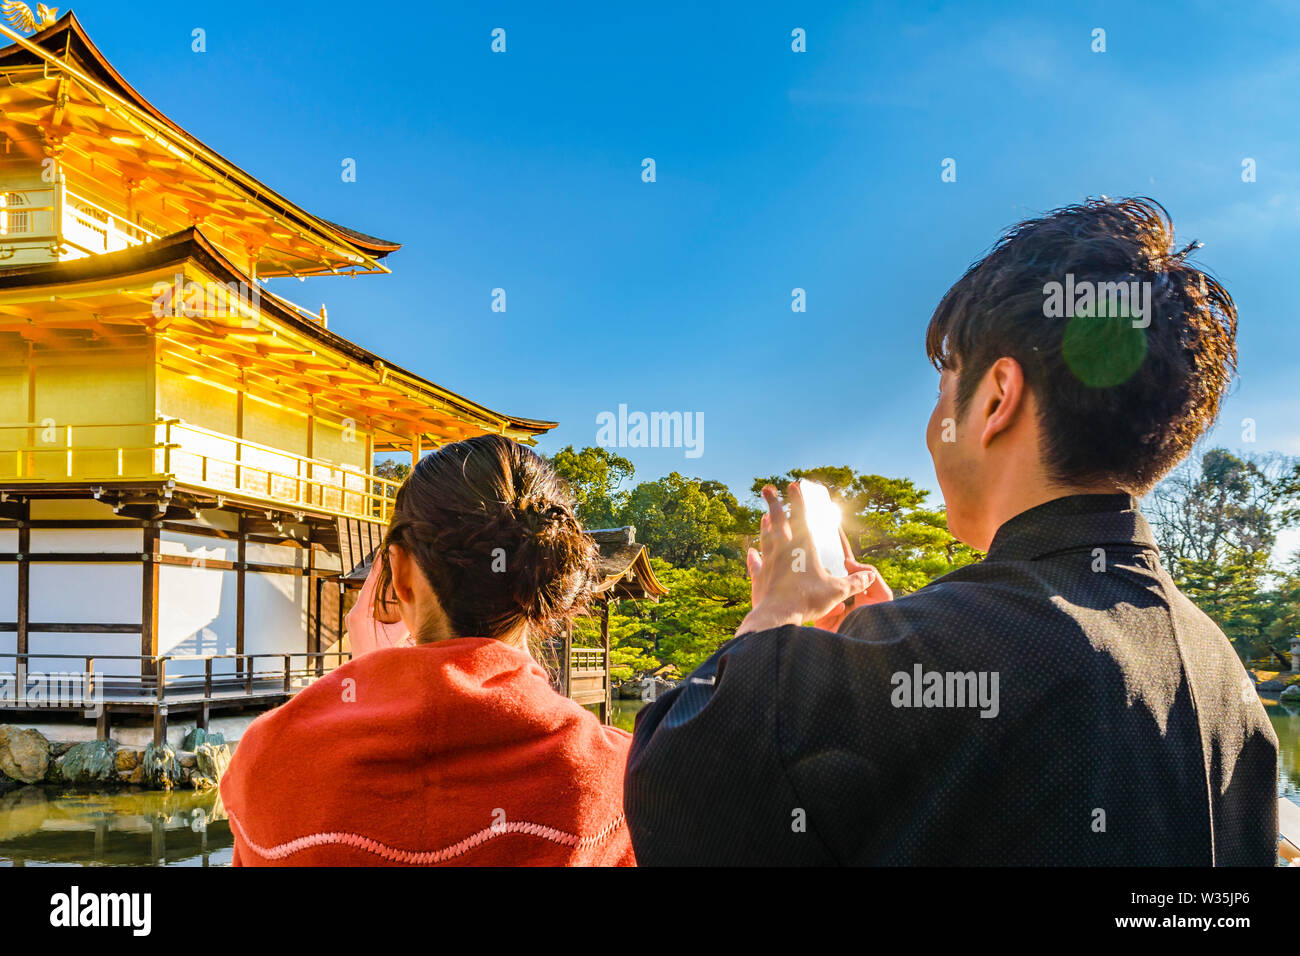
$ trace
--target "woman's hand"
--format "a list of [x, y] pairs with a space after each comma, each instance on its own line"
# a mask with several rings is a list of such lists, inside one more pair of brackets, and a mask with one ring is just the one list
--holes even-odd
[[750, 548], [746, 557], [751, 579], [752, 609], [738, 628], [737, 634], [814, 620], [824, 620], [847, 599], [864, 593], [880, 578], [875, 569], [865, 565], [849, 568], [846, 560], [847, 578], [834, 577], [823, 568], [807, 524], [804, 501], [797, 482], [788, 487], [790, 514], [786, 515], [775, 488], [769, 484], [761, 490], [769, 511], [761, 520], [760, 551]]
[[[396, 624], [402, 622], [401, 607], [395, 596], [392, 586], [391, 565], [385, 595], [388, 599], [387, 603], [380, 599], [380, 595], [376, 594], [372, 602], [372, 616], [375, 621], [385, 624]], [[374, 570], [378, 571], [380, 557], [376, 554]]]

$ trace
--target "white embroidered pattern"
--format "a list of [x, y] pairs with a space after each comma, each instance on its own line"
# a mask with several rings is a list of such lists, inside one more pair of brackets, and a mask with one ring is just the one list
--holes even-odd
[[439, 850], [417, 851], [402, 850], [360, 834], [345, 832], [315, 833], [269, 847], [264, 847], [252, 841], [233, 813], [227, 813], [231, 824], [250, 849], [266, 859], [279, 860], [305, 849], [328, 844], [344, 845], [370, 852], [389, 860], [408, 865], [432, 865], [452, 859], [494, 838], [511, 833], [519, 833], [535, 836], [578, 849], [585, 849], [601, 843], [624, 823], [624, 815], [620, 816], [594, 836], [582, 837], [543, 825], [519, 821], [508, 821], [487, 827], [454, 844]]

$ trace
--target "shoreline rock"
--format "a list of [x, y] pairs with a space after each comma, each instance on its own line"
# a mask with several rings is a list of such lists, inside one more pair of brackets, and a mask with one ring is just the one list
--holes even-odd
[[39, 731], [8, 725], [0, 725], [0, 774], [21, 783], [32, 784], [43, 780], [47, 773], [50, 760], [50, 743]]
[[123, 745], [113, 739], [72, 742], [50, 742], [37, 730], [11, 725], [0, 725], [0, 795], [25, 787], [55, 787], [105, 792], [127, 789], [170, 790], [188, 786], [200, 791], [216, 788], [229, 765], [232, 750], [221, 733], [209, 733], [194, 727], [183, 740], [196, 749], [173, 750], [170, 746], [156, 747], [151, 743], [143, 748]]

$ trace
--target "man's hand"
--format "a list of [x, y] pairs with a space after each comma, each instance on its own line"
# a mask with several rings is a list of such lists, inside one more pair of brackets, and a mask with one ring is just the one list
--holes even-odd
[[863, 564], [851, 569], [846, 562], [847, 578], [832, 577], [822, 566], [807, 523], [803, 496], [796, 482], [788, 487], [790, 514], [786, 515], [775, 488], [769, 484], [761, 490], [769, 510], [762, 520], [760, 538], [761, 553], [750, 547], [746, 557], [751, 578], [752, 609], [738, 628], [737, 634], [814, 620], [823, 620], [847, 599], [865, 592], [880, 579], [876, 570]]
[[844, 567], [849, 574], [868, 570], [874, 574], [874, 578], [866, 590], [857, 595], [850, 601], [839, 604], [826, 615], [814, 622], [813, 626], [825, 630], [836, 631], [851, 609], [892, 600], [893, 596], [892, 590], [874, 566], [860, 563], [854, 559], [849, 541], [842, 528], [840, 536], [844, 554]]

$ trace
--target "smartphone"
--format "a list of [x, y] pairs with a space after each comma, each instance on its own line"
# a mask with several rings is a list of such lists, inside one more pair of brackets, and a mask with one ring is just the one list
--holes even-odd
[[828, 489], [819, 483], [801, 478], [798, 483], [804, 499], [807, 519], [817, 553], [823, 567], [834, 577], [847, 577], [844, 561], [844, 551], [840, 536], [842, 517], [841, 509], [831, 501]]

